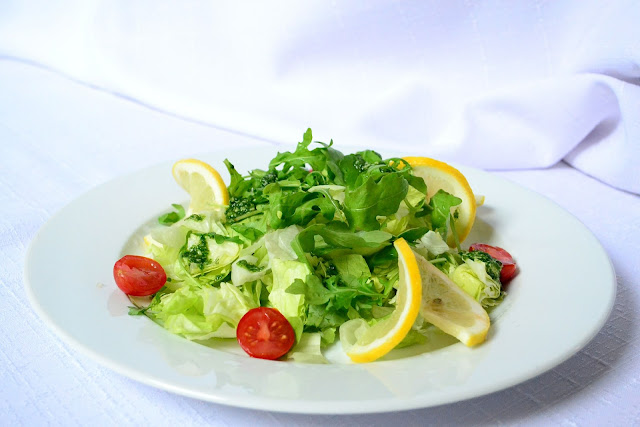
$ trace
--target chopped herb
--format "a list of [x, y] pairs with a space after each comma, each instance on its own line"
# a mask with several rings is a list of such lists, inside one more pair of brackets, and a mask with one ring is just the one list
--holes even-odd
[[482, 261], [485, 265], [485, 269], [488, 275], [493, 279], [498, 282], [500, 281], [500, 275], [502, 267], [502, 263], [487, 253], [482, 251], [461, 251], [460, 256], [463, 260], [470, 259], [468, 260]]
[[238, 266], [243, 268], [251, 272], [258, 272], [263, 271], [265, 267], [261, 267], [254, 264], [252, 264], [245, 260], [241, 260], [237, 262]]
[[277, 174], [274, 170], [267, 172], [260, 180], [260, 186], [263, 187], [263, 188], [272, 183], [275, 183], [278, 179]]
[[[225, 242], [231, 242], [242, 245], [243, 241], [238, 237], [229, 237], [214, 233], [205, 233], [201, 234], [189, 232], [186, 238], [187, 243], [181, 252], [182, 258], [186, 259], [189, 263], [197, 265], [202, 270], [209, 259], [210, 252], [207, 239], [213, 239], [218, 244], [222, 244]], [[188, 245], [191, 236], [198, 236], [198, 240], [196, 244]]]
[[168, 226], [173, 224], [185, 217], [185, 210], [183, 206], [179, 204], [172, 204], [172, 206], [175, 210], [175, 212], [171, 212], [163, 215], [158, 218], [158, 222], [162, 225]]
[[262, 231], [256, 228], [242, 225], [240, 224], [235, 224], [231, 226], [232, 229], [247, 239], [251, 241], [255, 241], [264, 235]]
[[255, 209], [255, 205], [248, 198], [240, 197], [232, 197], [229, 202], [229, 206], [226, 211], [226, 217], [227, 221], [231, 222], [235, 222], [250, 212]]
[[198, 265], [200, 269], [203, 269], [208, 259], [209, 253], [210, 253], [206, 239], [206, 234], [199, 235], [199, 242], [196, 244], [186, 248], [182, 252], [182, 257], [187, 259], [190, 263]]

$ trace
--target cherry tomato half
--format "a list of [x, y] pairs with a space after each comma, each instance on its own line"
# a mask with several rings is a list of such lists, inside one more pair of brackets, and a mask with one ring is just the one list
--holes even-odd
[[237, 326], [237, 340], [244, 351], [252, 357], [273, 360], [277, 359], [287, 353], [291, 348], [295, 341], [295, 333], [290, 323], [277, 309], [265, 307], [259, 307], [250, 310], [242, 317]]
[[154, 294], [162, 288], [166, 282], [166, 273], [160, 264], [153, 260], [142, 256], [126, 255], [115, 263], [113, 271], [115, 281], [117, 285], [125, 294], [133, 296], [146, 296]]
[[502, 263], [502, 268], [500, 276], [500, 281], [503, 283], [507, 282], [515, 276], [516, 272], [516, 263], [510, 254], [505, 250], [499, 247], [489, 245], [480, 243], [476, 243], [469, 246], [469, 251], [480, 251], [485, 252]]

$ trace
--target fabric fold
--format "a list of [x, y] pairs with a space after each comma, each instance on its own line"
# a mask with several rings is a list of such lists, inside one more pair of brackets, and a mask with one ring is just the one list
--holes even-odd
[[640, 194], [640, 53], [640, 4], [632, 1], [537, 2], [507, 3], [498, 1], [397, 3], [390, 0], [375, 0], [364, 4], [284, 1], [267, 4], [220, 2], [185, 6], [166, 2], [133, 3], [123, 0], [64, 0], [53, 6], [43, 0], [9, 1], [0, 5], [0, 57], [13, 58], [54, 70], [73, 79], [173, 115], [273, 141], [292, 141], [310, 126], [321, 141], [332, 138], [341, 144], [402, 150], [488, 169], [544, 168], [562, 161], [617, 188]]

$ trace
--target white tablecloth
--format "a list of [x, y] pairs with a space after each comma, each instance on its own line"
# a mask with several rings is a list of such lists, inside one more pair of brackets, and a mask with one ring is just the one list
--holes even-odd
[[[611, 257], [618, 276], [618, 293], [611, 317], [596, 338], [571, 359], [539, 377], [502, 392], [454, 404], [407, 412], [353, 416], [305, 416], [245, 410], [198, 401], [152, 388], [116, 374], [74, 350], [53, 333], [32, 310], [25, 295], [23, 280], [24, 257], [30, 240], [53, 213], [90, 188], [122, 174], [163, 161], [212, 150], [219, 144], [251, 147], [270, 143], [176, 118], [152, 110], [116, 96], [80, 85], [56, 74], [14, 61], [0, 61], [0, 330], [0, 425], [116, 425], [133, 424], [156, 425], [383, 425], [474, 424], [636, 425], [640, 423], [640, 268], [638, 257], [640, 233], [640, 197], [610, 187], [562, 163], [547, 169], [504, 172], [498, 174], [548, 196], [583, 221], [601, 241]], [[299, 135], [294, 134], [283, 144], [298, 140]]]

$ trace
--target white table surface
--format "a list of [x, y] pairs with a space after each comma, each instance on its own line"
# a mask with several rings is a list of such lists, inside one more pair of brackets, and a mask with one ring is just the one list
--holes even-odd
[[[251, 147], [276, 143], [165, 115], [108, 93], [83, 86], [51, 72], [13, 61], [0, 60], [0, 255], [0, 425], [118, 425], [123, 424], [168, 425], [390, 425], [467, 424], [640, 425], [640, 197], [611, 188], [563, 163], [544, 170], [495, 172], [550, 198], [580, 219], [598, 237], [612, 259], [618, 278], [618, 292], [612, 315], [595, 339], [571, 359], [543, 375], [507, 390], [455, 404], [405, 412], [350, 416], [306, 416], [246, 410], [198, 401], [142, 385], [105, 368], [69, 347], [44, 324], [31, 309], [24, 290], [23, 272], [26, 250], [33, 237], [52, 214], [86, 191], [119, 175], [165, 161], [212, 150], [222, 144]], [[563, 244], [561, 236], [549, 244]]]

